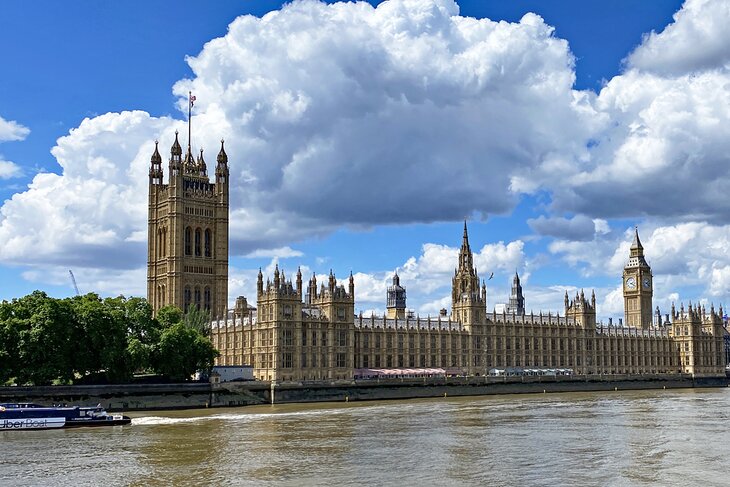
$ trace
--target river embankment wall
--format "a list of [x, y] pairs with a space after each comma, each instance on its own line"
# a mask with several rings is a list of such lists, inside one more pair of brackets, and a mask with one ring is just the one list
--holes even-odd
[[230, 407], [264, 404], [355, 401], [510, 394], [668, 389], [707, 387], [727, 387], [729, 381], [723, 377], [695, 378], [689, 375], [674, 374], [637, 376], [621, 375], [608, 376], [506, 377], [467, 377], [303, 382], [287, 383], [253, 382], [158, 384], [10, 387], [0, 387], [0, 402], [34, 402], [44, 404], [101, 405], [111, 411], [128, 411]]

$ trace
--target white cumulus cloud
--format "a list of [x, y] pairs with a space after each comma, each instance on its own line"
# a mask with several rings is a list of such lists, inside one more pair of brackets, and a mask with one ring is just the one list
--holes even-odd
[[628, 67], [667, 74], [684, 74], [689, 72], [715, 68], [719, 66], [727, 66], [730, 61], [730, 31], [727, 27], [727, 22], [730, 17], [730, 3], [724, 0], [687, 0], [682, 7], [674, 16], [674, 22], [668, 26], [660, 33], [653, 32], [646, 36], [641, 44], [627, 59]]
[[20, 166], [11, 161], [0, 159], [0, 179], [7, 179], [19, 176], [22, 172]]
[[15, 121], [7, 120], [0, 116], [0, 142], [24, 140], [30, 132], [31, 130]]
[[[573, 92], [573, 58], [568, 47], [538, 15], [528, 14], [515, 23], [461, 17], [454, 0], [389, 0], [375, 8], [364, 2], [327, 4], [311, 0], [296, 1], [262, 17], [242, 16], [232, 22], [225, 36], [209, 41], [200, 53], [187, 59], [194, 76], [174, 84], [181, 111], [185, 111], [189, 89], [198, 97], [193, 120], [193, 147], [205, 147], [209, 165], [213, 164], [219, 138], [225, 137], [231, 166], [231, 248], [234, 255], [279, 248], [308, 237], [325, 235], [343, 224], [355, 228], [387, 223], [443, 221], [476, 213], [506, 212], [517, 202], [513, 177], [546, 162], [570, 158], [588, 131], [585, 96]], [[164, 157], [175, 129], [186, 132], [183, 122], [139, 112], [122, 112], [86, 119], [51, 150], [61, 166], [61, 174], [38, 174], [25, 192], [17, 193], [0, 208], [0, 237], [9, 243], [0, 250], [0, 258], [16, 264], [58, 261], [131, 268], [142, 262], [146, 223], [147, 165], [157, 137]]]
[[566, 173], [549, 174], [543, 184], [553, 188], [555, 210], [581, 213], [595, 217], [658, 217], [700, 221], [725, 221], [730, 215], [730, 202], [724, 189], [730, 184], [730, 35], [726, 26], [730, 23], [730, 4], [722, 0], [688, 0], [674, 17], [675, 22], [659, 33], [651, 33], [627, 59], [627, 68], [624, 73], [611, 79], [592, 102], [597, 123], [587, 157]]

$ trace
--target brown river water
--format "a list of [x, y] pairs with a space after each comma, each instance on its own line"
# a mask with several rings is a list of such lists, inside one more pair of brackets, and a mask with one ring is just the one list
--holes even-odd
[[206, 410], [134, 413], [132, 426], [42, 431], [0, 432], [0, 486], [9, 485], [134, 485], [323, 485], [422, 486], [471, 485], [518, 486], [730, 485], [730, 388], [705, 389], [516, 395], [376, 402], [301, 404]]

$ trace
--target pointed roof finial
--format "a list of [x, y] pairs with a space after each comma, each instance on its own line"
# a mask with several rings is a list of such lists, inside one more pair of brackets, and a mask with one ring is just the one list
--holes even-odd
[[178, 133], [179, 133], [176, 129], [175, 134], [175, 139], [173, 144], [171, 148], [171, 154], [179, 156], [182, 155], [182, 149], [178, 139]]
[[631, 246], [631, 249], [643, 249], [643, 247], [640, 241], [638, 231], [638, 226], [635, 226], [635, 232], [634, 239]]
[[206, 171], [206, 164], [204, 160], [203, 153], [203, 148], [200, 149], [200, 154], [198, 160], [198, 164], [200, 167], [201, 171], [202, 171], [204, 175]]
[[221, 165], [227, 164], [228, 160], [227, 153], [225, 152], [224, 145], [224, 139], [221, 139], [221, 148], [218, 154], [217, 159], [218, 164]]
[[158, 140], [155, 140], [155, 149], [151, 158], [151, 162], [154, 163], [161, 163], [162, 161], [161, 155], [159, 154], [158, 147]]

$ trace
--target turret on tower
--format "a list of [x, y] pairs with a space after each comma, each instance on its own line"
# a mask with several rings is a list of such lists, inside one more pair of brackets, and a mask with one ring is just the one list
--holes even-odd
[[396, 270], [392, 279], [392, 285], [387, 288], [387, 318], [394, 319], [406, 319], [406, 289], [400, 285], [399, 277]]
[[517, 316], [521, 316], [525, 315], [525, 305], [524, 298], [519, 276], [516, 271], [512, 282], [511, 295], [506, 310], [507, 314], [514, 314]]
[[149, 170], [150, 185], [163, 185], [163, 180], [162, 159], [158, 149], [158, 142], [156, 139], [155, 144], [155, 149], [151, 157], [150, 172]]

